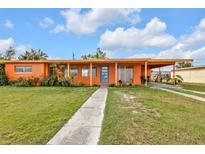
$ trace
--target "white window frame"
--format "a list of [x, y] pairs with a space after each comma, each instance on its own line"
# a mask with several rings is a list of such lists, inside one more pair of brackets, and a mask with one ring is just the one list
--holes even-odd
[[[92, 69], [92, 77], [97, 77], [97, 67], [94, 66]], [[93, 71], [96, 70], [95, 73], [95, 75]]]
[[[82, 68], [82, 77], [89, 77], [90, 75], [90, 67], [86, 66], [85, 66], [83, 67]], [[93, 66], [95, 67], [92, 67], [92, 77], [96, 77], [97, 75], [97, 67]], [[93, 71], [96, 70], [95, 73], [95, 75]], [[88, 72], [83, 72], [86, 71]], [[85, 74], [86, 73], [88, 74]]]
[[[70, 72], [71, 77], [78, 76], [78, 68], [76, 67], [71, 67]], [[76, 71], [74, 75], [73, 76], [72, 71], [75, 70]]]
[[89, 77], [90, 75], [90, 71], [89, 67], [85, 66], [83, 67], [82, 68], [82, 77]]
[[[15, 73], [20, 74], [31, 74], [32, 72], [32, 66], [15, 66]], [[18, 71], [18, 69], [22, 69], [22, 71]], [[28, 67], [30, 69], [28, 72]]]

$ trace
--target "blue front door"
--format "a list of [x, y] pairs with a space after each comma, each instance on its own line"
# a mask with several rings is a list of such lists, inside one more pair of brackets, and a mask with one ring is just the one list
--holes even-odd
[[108, 83], [109, 81], [109, 66], [101, 66], [100, 71], [101, 83], [104, 84]]

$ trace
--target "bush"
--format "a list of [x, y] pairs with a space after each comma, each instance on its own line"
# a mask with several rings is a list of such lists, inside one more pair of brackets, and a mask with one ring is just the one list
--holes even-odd
[[43, 83], [40, 82], [42, 82], [40, 78], [36, 77], [31, 77], [33, 78], [29, 78], [28, 81], [32, 86], [39, 86]]
[[0, 64], [0, 75], [5, 75], [5, 65], [4, 64]]
[[8, 80], [5, 74], [5, 65], [4, 64], [0, 64], [0, 86], [3, 86], [8, 84]]
[[67, 87], [71, 86], [71, 78], [67, 77], [61, 81], [61, 86], [66, 87]]
[[112, 87], [116, 87], [116, 85], [115, 84], [111, 84], [108, 86]]
[[43, 78], [41, 84], [43, 86], [49, 86], [49, 77], [45, 77], [47, 78]]
[[3, 86], [8, 84], [8, 81], [6, 75], [0, 75], [0, 86]]
[[45, 86], [60, 86], [67, 87], [71, 86], [71, 79], [67, 77], [64, 79], [58, 78], [55, 76], [49, 76], [51, 77], [47, 77], [43, 79], [41, 83], [43, 83], [40, 85]]
[[53, 86], [57, 85], [56, 81], [57, 83], [57, 77], [53, 76], [52, 76], [50, 77], [49, 78], [48, 84], [49, 86]]
[[14, 86], [17, 81], [15, 80], [8, 80], [8, 85]]
[[18, 78], [16, 81], [16, 83], [15, 81], [13, 85], [19, 87], [27, 87], [31, 86], [31, 83], [29, 82], [30, 81], [23, 78]]

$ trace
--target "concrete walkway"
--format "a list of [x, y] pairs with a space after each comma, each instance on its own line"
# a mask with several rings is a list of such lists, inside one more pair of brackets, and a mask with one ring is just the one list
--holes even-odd
[[166, 91], [180, 95], [191, 98], [197, 100], [204, 102], [205, 102], [205, 98], [193, 95], [187, 94], [180, 92], [175, 91], [173, 90], [162, 88], [152, 87], [158, 89], [165, 91]]
[[47, 144], [56, 145], [62, 144], [63, 145], [82, 145], [80, 144], [87, 145], [91, 145], [89, 144], [95, 145], [97, 144], [99, 139], [100, 135], [101, 128], [104, 115], [104, 109], [108, 91], [106, 87], [101, 87], [95, 92], [94, 93], [83, 105], [73, 116], [59, 131]]
[[191, 92], [199, 94], [204, 94], [205, 96], [205, 92], [200, 91], [190, 90], [182, 88], [181, 90]]

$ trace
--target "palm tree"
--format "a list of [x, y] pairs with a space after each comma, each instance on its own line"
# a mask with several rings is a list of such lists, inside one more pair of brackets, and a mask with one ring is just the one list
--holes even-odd
[[30, 50], [32, 51], [27, 51], [19, 56], [18, 59], [21, 60], [46, 60], [48, 56], [47, 55], [46, 53], [45, 53], [41, 50], [40, 49], [37, 51], [33, 49]]
[[177, 68], [181, 68], [192, 67], [193, 66], [192, 63], [188, 62], [178, 62], [176, 66]]
[[32, 54], [31, 52], [27, 51], [26, 51], [17, 58], [20, 60], [32, 60], [33, 59]]
[[95, 55], [96, 60], [97, 59], [106, 59], [106, 53], [104, 52], [99, 48], [98, 47]]
[[90, 54], [86, 54], [88, 55], [82, 55], [81, 58], [85, 60], [92, 59], [94, 58], [94, 56]]
[[106, 58], [106, 53], [100, 50], [102, 49], [98, 48], [97, 49], [97, 50], [95, 54], [94, 55], [90, 54], [85, 55], [87, 54], [81, 56], [81, 58], [85, 60], [86, 58], [86, 60], [89, 59], [106, 59], [107, 57]]
[[9, 60], [13, 59], [16, 53], [16, 52], [13, 47], [10, 46], [6, 51], [4, 57], [5, 60]]
[[37, 59], [42, 60], [46, 60], [48, 58], [47, 54], [43, 52], [43, 51], [39, 49], [36, 53], [35, 51], [34, 57], [35, 61]]

